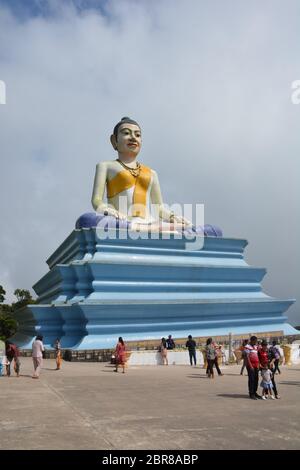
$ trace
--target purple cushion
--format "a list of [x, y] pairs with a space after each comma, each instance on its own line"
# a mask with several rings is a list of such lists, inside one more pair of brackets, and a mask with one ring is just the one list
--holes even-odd
[[75, 226], [76, 229], [89, 228], [96, 228], [101, 221], [101, 226], [105, 231], [109, 228], [125, 228], [125, 229], [129, 227], [129, 222], [122, 220], [114, 218], [116, 217], [90, 212], [92, 213], [85, 213], [80, 216], [77, 220]]
[[222, 237], [223, 235], [222, 230], [218, 227], [214, 225], [208, 224], [203, 225], [205, 226], [200, 226], [194, 227], [191, 229], [186, 230], [189, 234], [193, 234], [194, 233], [198, 235], [208, 236], [215, 237]]
[[[82, 214], [77, 220], [75, 226], [76, 229], [89, 228], [94, 228], [98, 226], [99, 222], [101, 222], [101, 226], [105, 231], [109, 228], [126, 229], [130, 228], [130, 223], [125, 220], [116, 219], [115, 217], [97, 213], [91, 212]], [[197, 226], [187, 230], [187, 233], [192, 234], [196, 234], [206, 236], [218, 237], [222, 237], [222, 230], [218, 227], [214, 225], [208, 224], [203, 225], [205, 226]]]

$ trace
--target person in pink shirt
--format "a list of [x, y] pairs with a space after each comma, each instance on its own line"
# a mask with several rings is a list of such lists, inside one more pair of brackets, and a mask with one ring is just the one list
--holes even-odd
[[43, 344], [43, 336], [38, 335], [34, 341], [32, 345], [32, 356], [34, 369], [34, 373], [32, 377], [32, 378], [37, 379], [39, 378], [40, 370], [42, 366], [43, 360], [44, 345]]

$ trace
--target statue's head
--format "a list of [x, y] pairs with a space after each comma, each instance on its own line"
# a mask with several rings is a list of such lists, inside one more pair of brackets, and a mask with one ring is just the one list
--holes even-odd
[[136, 157], [140, 151], [141, 145], [141, 130], [139, 124], [135, 121], [127, 117], [123, 117], [116, 125], [110, 138], [113, 148], [118, 151], [119, 155], [126, 157]]

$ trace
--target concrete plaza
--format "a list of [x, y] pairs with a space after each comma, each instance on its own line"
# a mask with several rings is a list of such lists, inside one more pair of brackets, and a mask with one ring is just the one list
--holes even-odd
[[45, 360], [40, 380], [31, 379], [32, 363], [31, 358], [21, 358], [21, 377], [0, 377], [1, 412], [0, 417], [0, 449], [7, 449], [175, 449], [300, 449], [300, 411], [299, 402], [300, 380], [300, 366], [283, 367], [281, 376], [275, 376], [281, 400], [253, 401], [247, 397], [247, 377], [239, 375], [240, 366], [227, 366], [223, 368], [224, 376], [209, 380], [202, 368], [186, 366], [138, 366], [129, 368], [125, 374], [113, 372], [113, 367], [106, 363], [73, 363], [63, 362], [61, 371], [55, 371], [55, 360]]

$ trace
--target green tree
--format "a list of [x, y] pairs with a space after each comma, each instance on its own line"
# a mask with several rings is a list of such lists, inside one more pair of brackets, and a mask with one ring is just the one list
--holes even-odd
[[3, 303], [5, 299], [5, 296], [6, 292], [3, 287], [4, 286], [0, 285], [0, 303]]
[[15, 311], [29, 304], [33, 304], [37, 302], [32, 298], [32, 297], [29, 291], [25, 289], [17, 289], [13, 292], [17, 299], [17, 302], [13, 303], [12, 304], [12, 310]]
[[5, 340], [15, 334], [18, 328], [18, 323], [14, 317], [14, 312], [19, 309], [26, 306], [26, 305], [36, 303], [36, 300], [33, 299], [29, 291], [25, 289], [17, 289], [14, 291], [17, 301], [11, 304], [4, 304], [5, 296], [6, 293], [3, 287], [4, 286], [0, 286], [0, 339]]
[[23, 302], [28, 301], [28, 304], [31, 299], [32, 301], [32, 299], [31, 295], [29, 291], [25, 289], [17, 289], [14, 291], [14, 295], [17, 297], [17, 301], [19, 302]]
[[11, 314], [7, 314], [4, 312], [0, 311], [0, 338], [1, 340], [5, 340], [15, 334], [17, 330], [17, 323], [16, 321]]
[[5, 299], [5, 296], [6, 292], [3, 287], [3, 286], [0, 285], [0, 338], [1, 340], [5, 340], [14, 334], [17, 330], [17, 323], [15, 319], [13, 318], [12, 313], [12, 309], [10, 305], [4, 304], [3, 303]]

